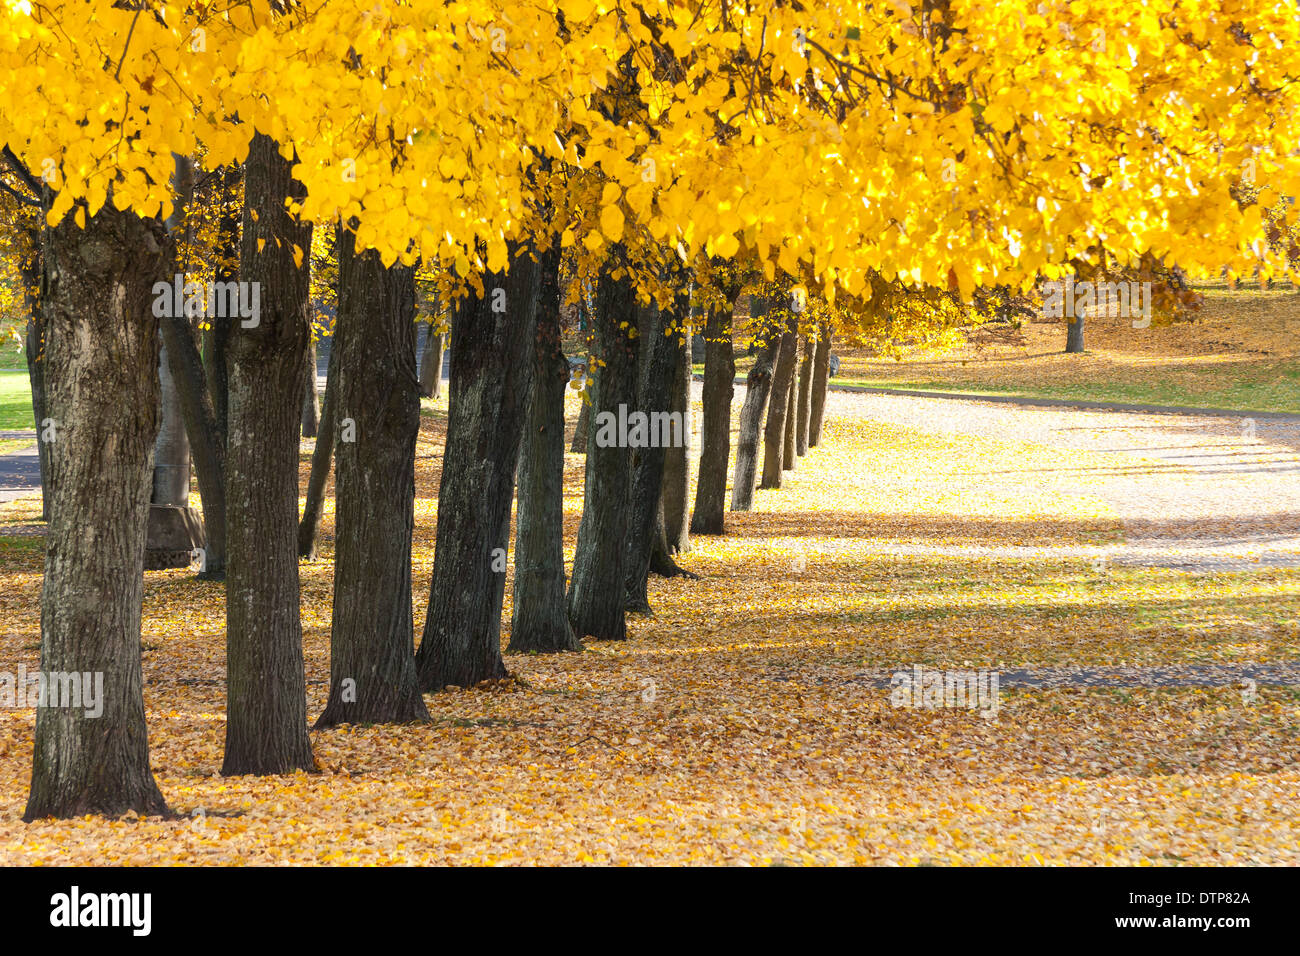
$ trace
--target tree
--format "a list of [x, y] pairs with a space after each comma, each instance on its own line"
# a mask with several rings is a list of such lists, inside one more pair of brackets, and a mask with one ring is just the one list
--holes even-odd
[[667, 308], [660, 308], [654, 301], [640, 308], [637, 325], [643, 358], [639, 398], [634, 406], [650, 423], [649, 445], [637, 448], [629, 500], [626, 542], [626, 611], [651, 614], [647, 591], [647, 582], [655, 538], [664, 533], [662, 495], [666, 450], [661, 441], [663, 435], [655, 433], [654, 420], [672, 409], [675, 368], [685, 355], [688, 338], [680, 338], [687, 329], [685, 322], [689, 312], [689, 292], [682, 283], [675, 301]]
[[811, 336], [806, 334], [803, 338], [802, 360], [799, 366], [798, 391], [796, 402], [795, 431], [795, 451], [798, 456], [806, 456], [810, 443], [810, 435], [814, 354], [816, 349], [816, 340]]
[[395, 263], [386, 269], [374, 249], [356, 253], [354, 234], [341, 227], [338, 239], [340, 297], [330, 361], [337, 361], [336, 417], [348, 423], [350, 439], [337, 444], [335, 568], [331, 628], [330, 692], [328, 702], [316, 725], [319, 729], [345, 723], [399, 723], [429, 719], [415, 671], [411, 583], [411, 547], [414, 524], [414, 458], [420, 418], [419, 386], [415, 364], [415, 268]]
[[312, 225], [293, 218], [285, 208], [285, 199], [301, 198], [301, 186], [293, 181], [290, 164], [275, 141], [260, 132], [253, 137], [247, 159], [240, 275], [259, 296], [255, 324], [243, 319], [231, 332], [227, 346], [229, 381], [227, 477], [228, 563], [226, 584], [228, 697], [224, 774], [274, 774], [316, 769], [307, 730], [297, 549], [298, 456], [304, 358], [310, 332], [308, 312], [309, 273], [302, 266], [311, 243]]
[[42, 296], [47, 332], [47, 415], [52, 421], [48, 488], [51, 516], [41, 600], [41, 670], [68, 693], [80, 684], [83, 693], [59, 706], [38, 706], [30, 794], [23, 818], [166, 813], [167, 807], [150, 770], [144, 707], [140, 641], [145, 533], [151, 483], [150, 467], [158, 419], [158, 343], [153, 290], [171, 260], [170, 237], [160, 223], [107, 203], [81, 227], [71, 216], [46, 232]]
[[754, 343], [760, 348], [755, 363], [746, 377], [746, 392], [739, 418], [739, 433], [730, 511], [749, 511], [752, 507], [756, 480], [758, 439], [772, 386], [773, 372], [784, 338], [784, 332], [780, 325], [768, 317], [768, 302], [764, 299], [755, 300], [751, 297], [751, 311], [761, 324]]
[[697, 534], [719, 535], [725, 533], [725, 493], [730, 450], [731, 406], [734, 393], [735, 365], [732, 326], [732, 315], [742, 286], [733, 280], [721, 284], [714, 294], [705, 298], [706, 318], [704, 333], [705, 345], [705, 367], [702, 394], [702, 427], [699, 472], [690, 530]]
[[303, 512], [298, 526], [297, 547], [299, 557], [309, 561], [317, 559], [319, 529], [323, 515], [325, 490], [332, 464], [338, 428], [336, 409], [337, 404], [335, 384], [339, 376], [335, 350], [331, 347], [327, 365], [327, 377], [318, 436], [313, 451]]
[[829, 362], [831, 351], [831, 332], [829, 323], [822, 323], [819, 328], [814, 361], [808, 443], [810, 448], [820, 444], [825, 405], [829, 384]]
[[589, 427], [583, 512], [579, 527], [573, 570], [567, 601], [570, 621], [579, 639], [589, 636], [599, 640], [620, 640], [626, 637], [624, 606], [627, 575], [625, 554], [632, 470], [629, 449], [602, 437], [601, 415], [618, 417], [620, 406], [627, 410], [636, 407], [637, 385], [636, 289], [622, 261], [623, 251], [620, 246], [612, 252], [598, 276], [593, 324], [595, 328], [597, 366], [593, 388], [592, 423]]
[[561, 254], [557, 244], [542, 255], [536, 331], [532, 354], [533, 370], [527, 422], [523, 432], [518, 478], [518, 506], [512, 622], [509, 653], [574, 651], [582, 648], [569, 622], [566, 609], [563, 542], [564, 399], [571, 372], [561, 344], [559, 271]]
[[689, 500], [690, 464], [693, 428], [691, 394], [692, 373], [691, 346], [693, 327], [687, 319], [684, 323], [679, 346], [674, 357], [672, 371], [670, 412], [680, 416], [682, 428], [681, 442], [666, 449], [663, 472], [662, 508], [666, 551], [668, 555], [690, 552], [689, 528], [690, 518]]
[[779, 340], [779, 348], [771, 381], [771, 394], [764, 435], [764, 453], [762, 479], [759, 488], [777, 489], [781, 488], [785, 439], [785, 429], [789, 407], [789, 392], [794, 386], [797, 344], [797, 319], [791, 314], [786, 320], [785, 329]]
[[451, 330], [448, 428], [439, 494], [435, 555], [427, 617], [416, 660], [422, 690], [435, 692], [449, 686], [470, 687], [484, 680], [504, 678], [507, 673], [501, 656], [500, 633], [511, 504], [529, 391], [541, 270], [529, 245], [512, 247], [507, 274], [489, 273], [482, 278], [482, 289], [456, 304]]

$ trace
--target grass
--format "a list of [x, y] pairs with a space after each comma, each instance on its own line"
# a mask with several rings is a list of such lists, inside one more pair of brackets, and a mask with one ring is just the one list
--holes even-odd
[[1164, 368], [1148, 381], [1123, 380], [1120, 369], [1113, 370], [1102, 380], [1037, 384], [1032, 379], [1033, 369], [1026, 369], [1023, 377], [998, 370], [1006, 378], [994, 379], [974, 376], [953, 381], [955, 376], [877, 377], [838, 376], [835, 384], [883, 388], [1055, 399], [1072, 399], [1161, 406], [1187, 406], [1236, 410], [1300, 413], [1300, 360], [1273, 363], [1255, 363], [1243, 369], [1235, 364], [1204, 366], [1193, 369]]
[[14, 370], [0, 370], [0, 429], [11, 430], [30, 430], [34, 428], [30, 389], [27, 372], [24, 368], [20, 371]]
[[[1144, 405], [1217, 408], [1249, 412], [1300, 413], [1300, 293], [1278, 290], [1268, 291], [1199, 287], [1207, 300], [1193, 321], [1153, 324], [1147, 329], [1134, 329], [1129, 320], [1095, 318], [1085, 321], [1085, 354], [1064, 355], [1065, 328], [1061, 322], [1026, 321], [1019, 326], [971, 330], [962, 346], [945, 352], [915, 351], [895, 361], [837, 337], [834, 349], [842, 364], [834, 385], [1048, 399], [1097, 401]], [[742, 382], [755, 359], [737, 354], [737, 382]]]

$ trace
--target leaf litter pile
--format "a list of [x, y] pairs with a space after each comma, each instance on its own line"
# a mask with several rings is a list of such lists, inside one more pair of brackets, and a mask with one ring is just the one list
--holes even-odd
[[[781, 491], [758, 491], [755, 512], [729, 515], [727, 537], [694, 537], [692, 551], [678, 559], [699, 581], [651, 579], [652, 618], [631, 617], [626, 643], [589, 643], [582, 654], [506, 657], [510, 680], [427, 696], [430, 725], [345, 727], [311, 734], [320, 774], [221, 778], [225, 718], [224, 591], [181, 570], [146, 574], [143, 643], [151, 760], [160, 787], [179, 818], [21, 822], [32, 760], [33, 708], [0, 709], [0, 864], [520, 864], [1055, 864], [1300, 863], [1300, 694], [1285, 683], [1197, 687], [1195, 679], [1162, 687], [1002, 687], [992, 719], [966, 708], [896, 708], [878, 676], [925, 669], [1288, 667], [1298, 664], [1300, 571], [1290, 568], [1199, 574], [1158, 567], [1099, 567], [1078, 550], [1124, 541], [1124, 526], [1102, 496], [1054, 488], [1050, 478], [995, 479], [1011, 460], [1024, 475], [1087, 472], [1092, 452], [917, 430], [837, 413], [832, 403], [821, 445], [802, 458]], [[39, 516], [28, 498], [0, 510], [0, 607], [3, 669], [38, 668], [42, 537], [15, 534]], [[301, 566], [309, 720], [322, 711], [328, 686], [333, 500], [322, 525], [322, 560]], [[418, 456], [414, 568], [417, 638], [427, 600], [447, 403], [426, 403]], [[570, 562], [581, 508], [582, 456], [566, 462], [566, 560]]]

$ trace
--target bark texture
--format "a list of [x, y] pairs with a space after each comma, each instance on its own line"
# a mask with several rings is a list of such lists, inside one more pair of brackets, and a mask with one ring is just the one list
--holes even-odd
[[297, 553], [298, 456], [304, 356], [309, 336], [308, 257], [300, 268], [293, 260], [293, 245], [309, 251], [312, 225], [292, 220], [285, 208], [285, 197], [303, 198], [301, 185], [292, 181], [289, 161], [280, 155], [278, 143], [263, 134], [254, 135], [247, 160], [240, 274], [243, 281], [258, 283], [260, 308], [256, 324], [235, 320], [227, 345], [229, 384], [227, 467], [227, 725], [223, 774], [279, 774], [316, 769], [308, 737]]
[[325, 491], [332, 463], [337, 432], [336, 397], [336, 384], [338, 373], [335, 348], [332, 343], [328, 360], [326, 385], [318, 434], [313, 451], [303, 512], [298, 528], [297, 547], [299, 557], [305, 560], [316, 560], [318, 555], [319, 530], [323, 514]]
[[616, 639], [626, 638], [624, 603], [626, 579], [625, 556], [632, 468], [629, 448], [598, 443], [597, 415], [607, 410], [617, 417], [620, 404], [632, 409], [637, 401], [637, 339], [628, 334], [635, 328], [637, 314], [635, 289], [626, 273], [615, 279], [606, 268], [598, 278], [593, 322], [595, 326], [597, 355], [605, 364], [596, 370], [593, 392], [592, 423], [589, 427], [583, 513], [578, 532], [573, 574], [568, 595], [568, 614], [577, 638]]
[[663, 472], [662, 507], [666, 545], [670, 554], [687, 553], [690, 549], [689, 526], [690, 521], [689, 500], [690, 465], [693, 425], [690, 397], [692, 376], [691, 354], [689, 343], [692, 339], [690, 326], [686, 326], [681, 337], [673, 336], [676, 345], [671, 376], [671, 398], [669, 410], [680, 415], [683, 426], [682, 443], [666, 449]]
[[591, 404], [584, 401], [580, 408], [573, 439], [569, 450], [574, 453], [586, 454], [587, 450], [588, 436], [591, 411]]
[[795, 367], [796, 339], [794, 328], [795, 319], [790, 318], [779, 342], [779, 350], [772, 377], [771, 394], [764, 435], [764, 455], [762, 479], [759, 488], [778, 489], [782, 486], [782, 477], [785, 441], [785, 425], [789, 408], [789, 392], [792, 387]]
[[[103, 689], [97, 704], [80, 695], [65, 706], [37, 706], [31, 789], [23, 820], [84, 815], [165, 814], [168, 810], [150, 769], [142, 685], [140, 634], [145, 536], [159, 404], [157, 320], [152, 311], [154, 282], [163, 281], [172, 257], [171, 239], [160, 225], [117, 210], [111, 199], [80, 229], [70, 215], [46, 233], [41, 298], [46, 324], [46, 411], [56, 427], [49, 449], [50, 520], [41, 601], [41, 671], [71, 675]], [[73, 696], [71, 682], [55, 681], [60, 705]]]
[[782, 471], [789, 471], [794, 470], [796, 457], [796, 445], [795, 432], [797, 425], [798, 361], [798, 339], [796, 335], [795, 342], [795, 349], [796, 357], [794, 366], [791, 371], [791, 379], [787, 394], [787, 408], [784, 426], [783, 438]]
[[808, 443], [810, 448], [820, 444], [823, 420], [829, 380], [829, 363], [831, 352], [831, 332], [828, 325], [823, 324], [819, 331], [814, 364]]
[[419, 368], [420, 382], [420, 393], [423, 397], [436, 398], [440, 396], [444, 346], [443, 335], [434, 331], [436, 323], [430, 320], [427, 324], [424, 346]]
[[[773, 372], [784, 336], [780, 328], [769, 325], [764, 332], [755, 363], [746, 378], [746, 393], [740, 414], [736, 464], [730, 507], [731, 511], [747, 511], [752, 508], [757, 470], [757, 456], [759, 435], [772, 386]], [[756, 314], [766, 314], [767, 304], [758, 299], [752, 307]]]
[[515, 473], [530, 387], [540, 268], [527, 247], [513, 247], [508, 275], [487, 274], [483, 280], [485, 298], [472, 295], [457, 304], [451, 330], [448, 428], [439, 496], [435, 556], [428, 613], [416, 659], [421, 689], [434, 692], [449, 686], [466, 687], [507, 676], [499, 647], [506, 555]]
[[[626, 611], [651, 614], [647, 586], [652, 547], [657, 536], [664, 533], [662, 497], [666, 448], [651, 446], [636, 449], [626, 537]], [[676, 335], [666, 336], [663, 331], [674, 324], [674, 315], [689, 307], [684, 288], [675, 305], [675, 310], [663, 311], [653, 304], [639, 309], [639, 340], [644, 341], [644, 372], [636, 407], [652, 422], [652, 414], [671, 411], [676, 359], [684, 351]]]
[[723, 290], [728, 306], [710, 309], [705, 326], [705, 367], [702, 394], [702, 422], [700, 458], [695, 500], [690, 529], [695, 534], [720, 535], [725, 533], [726, 487], [730, 448], [731, 410], [734, 393], [735, 367], [732, 326], [734, 305], [739, 294], [739, 287]]
[[817, 345], [810, 337], [804, 336], [802, 358], [799, 367], [799, 377], [794, 434], [796, 455], [803, 456], [807, 454], [810, 438], [812, 386], [814, 357]]
[[[39, 233], [33, 229], [27, 231], [25, 237], [29, 254], [24, 256], [20, 269], [29, 315], [25, 332], [24, 347], [30, 387], [35, 427], [39, 437], [46, 416], [45, 357], [46, 340], [44, 311], [40, 290], [42, 280], [40, 242]], [[38, 457], [42, 491], [42, 511], [40, 520], [49, 522], [48, 476], [49, 472], [49, 451], [47, 442], [38, 442]]]
[[355, 422], [354, 441], [338, 443], [336, 473], [336, 533], [329, 700], [315, 727], [322, 728], [345, 723], [405, 723], [429, 719], [419, 688], [415, 668], [411, 578], [411, 554], [415, 486], [414, 457], [421, 414], [415, 355], [415, 268], [397, 263], [387, 269], [374, 249], [355, 254], [355, 234], [341, 229], [337, 244], [339, 260], [339, 307], [331, 355], [337, 355], [337, 401], [341, 416]]
[[568, 620], [565, 598], [566, 583], [563, 556], [564, 399], [571, 371], [561, 343], [559, 270], [560, 252], [557, 244], [542, 257], [537, 329], [533, 344], [533, 373], [527, 423], [523, 434], [518, 477], [518, 505], [511, 635], [508, 651], [512, 653], [573, 651], [582, 649]]
[[1084, 319], [1082, 315], [1078, 315], [1067, 320], [1067, 341], [1065, 351], [1070, 354], [1084, 353], [1085, 349], [1084, 344]]
[[302, 436], [308, 438], [318, 438], [321, 414], [320, 401], [317, 389], [317, 349], [314, 339], [310, 339], [307, 347], [303, 379]]

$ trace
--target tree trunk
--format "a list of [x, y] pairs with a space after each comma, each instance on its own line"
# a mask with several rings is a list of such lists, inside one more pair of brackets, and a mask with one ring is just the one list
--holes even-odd
[[528, 417], [522, 440], [518, 480], [518, 508], [510, 653], [580, 651], [581, 647], [568, 620], [565, 598], [566, 583], [563, 558], [564, 399], [571, 372], [561, 342], [559, 275], [560, 249], [556, 243], [543, 257], [536, 332], [532, 358], [534, 365]]
[[339, 443], [336, 480], [336, 538], [331, 640], [330, 690], [327, 706], [314, 726], [324, 728], [346, 723], [401, 723], [428, 720], [428, 712], [419, 688], [415, 667], [411, 580], [411, 553], [415, 486], [414, 459], [420, 419], [420, 401], [415, 356], [415, 268], [397, 263], [387, 269], [374, 249], [355, 254], [355, 233], [341, 228], [337, 239], [340, 297], [331, 354], [337, 354], [337, 401], [341, 417], [353, 420], [355, 440]]
[[178, 391], [181, 412], [184, 418], [202, 504], [205, 537], [203, 562], [197, 577], [203, 579], [222, 580], [225, 574], [226, 550], [225, 453], [207, 385], [203, 362], [192, 327], [183, 314], [163, 315], [160, 324], [167, 362]]
[[702, 430], [700, 459], [695, 501], [690, 530], [696, 534], [720, 535], [725, 533], [726, 481], [730, 450], [730, 420], [734, 389], [735, 367], [732, 328], [733, 307], [740, 290], [733, 288], [723, 290], [730, 304], [727, 308], [714, 308], [707, 316], [705, 331], [705, 365], [702, 395]]
[[330, 471], [338, 428], [336, 410], [337, 402], [335, 398], [338, 370], [334, 346], [332, 341], [328, 359], [326, 385], [320, 425], [312, 457], [303, 513], [298, 526], [297, 548], [299, 558], [311, 561], [317, 560], [319, 530], [323, 514], [325, 490]]
[[320, 419], [321, 414], [317, 389], [317, 350], [315, 340], [311, 339], [308, 344], [304, 366], [304, 391], [302, 413], [302, 436], [306, 438], [317, 438], [319, 434]]
[[586, 455], [587, 450], [589, 426], [591, 411], [591, 402], [583, 401], [580, 408], [573, 439], [569, 451]]
[[808, 445], [815, 448], [820, 442], [829, 378], [829, 362], [831, 351], [831, 333], [829, 325], [823, 323], [816, 346], [816, 353], [814, 362]]
[[[762, 334], [763, 344], [758, 353], [756, 361], [747, 376], [745, 397], [740, 414], [736, 464], [730, 509], [735, 512], [752, 510], [757, 466], [757, 453], [759, 434], [772, 386], [773, 371], [784, 337], [780, 327], [769, 324]], [[754, 297], [752, 307], [757, 314], [765, 314], [768, 306], [765, 301]]]
[[294, 248], [310, 249], [312, 224], [292, 220], [285, 208], [286, 196], [301, 200], [303, 192], [275, 141], [261, 133], [254, 135], [247, 160], [240, 272], [243, 281], [259, 291], [260, 310], [231, 329], [227, 358], [229, 377], [227, 472], [228, 541], [227, 598], [227, 723], [223, 774], [279, 774], [316, 769], [307, 730], [297, 547], [298, 459], [303, 367], [309, 334], [309, 257], [299, 266], [294, 263]]
[[[626, 570], [625, 557], [628, 523], [628, 499], [631, 489], [631, 455], [621, 442], [602, 442], [601, 413], [611, 414], [617, 419], [620, 405], [635, 408], [637, 396], [637, 338], [631, 337], [637, 318], [636, 290], [627, 274], [614, 279], [608, 265], [599, 276], [593, 319], [598, 357], [606, 364], [596, 369], [591, 423], [589, 427], [583, 513], [579, 527], [572, 578], [568, 595], [568, 614], [577, 638], [618, 639], [626, 638], [625, 603]], [[610, 261], [617, 262], [620, 255], [614, 254]]]
[[443, 335], [434, 331], [436, 324], [434, 320], [427, 322], [425, 341], [420, 363], [420, 392], [423, 397], [436, 399], [440, 396], [443, 359]]
[[[41, 602], [41, 673], [67, 676], [54, 682], [60, 700], [37, 707], [31, 788], [23, 820], [84, 815], [167, 814], [167, 806], [150, 770], [141, 667], [141, 626], [144, 546], [159, 403], [157, 321], [153, 311], [154, 283], [166, 281], [165, 268], [172, 260], [171, 239], [160, 226], [118, 209], [110, 200], [80, 229], [71, 215], [47, 231], [41, 297], [46, 323], [46, 413], [56, 427], [49, 451], [50, 520]], [[81, 694], [69, 675], [79, 675]]]
[[[219, 440], [223, 448], [227, 445], [229, 379], [227, 365], [227, 348], [234, 321], [232, 317], [210, 316], [204, 335], [203, 353], [207, 385], [211, 394], [211, 402]], [[217, 282], [228, 283], [238, 280], [240, 255], [240, 219], [239, 206], [234, 201], [243, 176], [243, 169], [236, 164], [225, 167], [223, 174], [222, 213], [218, 227], [218, 263], [215, 270]]]
[[1066, 353], [1075, 354], [1084, 352], [1084, 319], [1082, 315], [1077, 315], [1068, 319]]
[[797, 399], [797, 412], [795, 418], [795, 451], [798, 456], [805, 456], [810, 446], [811, 404], [814, 355], [817, 345], [811, 337], [805, 336], [803, 340], [803, 353], [799, 371], [799, 383]]
[[507, 276], [488, 274], [483, 279], [485, 298], [470, 296], [458, 304], [452, 326], [448, 426], [439, 496], [435, 556], [427, 619], [416, 660], [422, 690], [437, 691], [449, 686], [465, 687], [508, 676], [501, 656], [500, 635], [506, 552], [515, 474], [530, 388], [540, 270], [528, 247], [515, 246]]
[[689, 324], [680, 335], [673, 338], [676, 345], [671, 384], [672, 389], [670, 411], [680, 414], [683, 428], [682, 443], [666, 449], [663, 476], [662, 508], [667, 548], [670, 553], [687, 553], [690, 549], [689, 526], [690, 515], [688, 503], [690, 472], [690, 454], [692, 446], [692, 410], [690, 401], [692, 374], [690, 343], [692, 338]]
[[784, 426], [783, 440], [782, 471], [794, 471], [796, 455], [796, 444], [795, 431], [797, 427], [798, 369], [798, 337], [795, 336], [795, 363], [791, 370], [791, 378], [789, 387], [787, 391], [787, 408]]
[[789, 392], [792, 387], [795, 367], [796, 338], [794, 330], [795, 319], [791, 317], [787, 322], [785, 332], [780, 336], [779, 350], [772, 379], [772, 390], [764, 435], [764, 455], [762, 479], [759, 488], [778, 489], [782, 486], [783, 457], [785, 437], [785, 426], [789, 404]]
[[[45, 351], [46, 345], [45, 322], [40, 288], [42, 279], [41, 272], [40, 236], [36, 229], [25, 231], [24, 238], [29, 244], [30, 254], [22, 258], [21, 273], [28, 310], [28, 319], [24, 342], [35, 427], [39, 437], [43, 429], [42, 422], [46, 419]], [[38, 444], [38, 458], [42, 492], [42, 506], [41, 521], [49, 522], [49, 444], [40, 440]]]
[[[664, 533], [662, 494], [667, 449], [654, 440], [662, 438], [651, 425], [649, 429], [650, 445], [637, 448], [629, 507], [625, 554], [626, 570], [626, 611], [647, 614], [651, 613], [647, 588], [651, 552], [657, 533]], [[645, 370], [636, 407], [653, 423], [653, 413], [665, 413], [671, 411], [676, 367], [684, 353], [675, 335], [665, 335], [664, 330], [672, 327], [689, 307], [686, 288], [682, 288], [671, 311], [662, 311], [653, 303], [640, 309], [638, 325]]]

